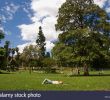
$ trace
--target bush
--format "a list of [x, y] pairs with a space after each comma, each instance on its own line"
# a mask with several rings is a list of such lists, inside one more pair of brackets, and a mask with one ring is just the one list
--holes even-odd
[[54, 62], [56, 61], [51, 58], [46, 58], [41, 62], [43, 62], [43, 66], [46, 73], [55, 73], [56, 72], [55, 68], [52, 67], [55, 67], [56, 63]]

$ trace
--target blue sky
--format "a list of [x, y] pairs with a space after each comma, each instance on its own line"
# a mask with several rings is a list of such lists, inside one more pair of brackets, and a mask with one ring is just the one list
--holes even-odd
[[[11, 42], [11, 47], [16, 47], [17, 45], [20, 49], [20, 52], [22, 52], [23, 48], [28, 45], [31, 44], [35, 44], [35, 41], [37, 37], [38, 29], [39, 26], [42, 26], [44, 34], [46, 38], [46, 45], [47, 51], [50, 51], [52, 47], [53, 49], [54, 44], [52, 43], [55, 39], [56, 41], [59, 34], [60, 33], [55, 31], [55, 26], [53, 26], [57, 23], [57, 19], [56, 17], [58, 13], [58, 9], [61, 5], [61, 4], [65, 2], [65, 0], [0, 0], [0, 18], [2, 21], [2, 26], [0, 26], [4, 31], [5, 33], [5, 39], [1, 41], [1, 43], [0, 45], [4, 45], [4, 43], [7, 39], [8, 40]], [[94, 0], [94, 2], [107, 11], [108, 14], [110, 14], [110, 0]]]
[[[28, 23], [32, 23], [31, 22], [29, 19], [27, 12], [23, 10], [24, 8], [27, 9], [31, 1], [29, 0], [0, 0], [0, 15], [2, 22], [2, 26], [5, 32], [5, 38], [6, 39], [2, 40], [2, 43], [3, 45], [6, 40], [10, 40], [11, 41], [11, 45], [14, 47], [15, 47], [20, 44], [24, 43], [26, 42], [22, 40], [19, 28], [17, 28], [17, 26], [23, 23], [30, 24]], [[30, 13], [31, 15], [31, 10], [28, 9]]]

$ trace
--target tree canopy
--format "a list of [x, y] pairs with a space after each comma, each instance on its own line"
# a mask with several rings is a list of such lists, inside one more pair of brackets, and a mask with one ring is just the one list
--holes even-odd
[[[79, 66], [83, 66], [87, 68], [83, 68], [86, 70], [84, 74], [86, 75], [90, 74], [86, 71], [88, 71], [88, 66], [94, 67], [92, 66], [95, 65], [95, 69], [98, 65], [99, 67], [99, 64], [94, 64], [96, 60], [102, 59], [103, 57], [103, 61], [104, 61], [110, 58], [110, 49], [109, 51], [110, 45], [110, 24], [109, 19], [110, 19], [108, 15], [105, 11], [95, 4], [94, 4], [93, 0], [66, 0], [66, 1], [59, 9], [58, 17], [56, 26], [56, 30], [58, 30], [62, 32], [63, 33], [59, 35], [58, 40], [58, 41], [53, 49], [53, 55], [56, 60], [62, 62], [66, 64], [66, 66], [72, 66], [76, 65]], [[107, 63], [105, 63], [105, 66], [107, 66]], [[102, 63], [101, 60], [100, 63]]]

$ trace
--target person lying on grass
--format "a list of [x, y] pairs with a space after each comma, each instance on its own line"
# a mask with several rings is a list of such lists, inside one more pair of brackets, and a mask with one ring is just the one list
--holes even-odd
[[45, 80], [41, 83], [44, 84], [63, 84], [63, 81], [55, 81], [47, 79], [43, 79]]

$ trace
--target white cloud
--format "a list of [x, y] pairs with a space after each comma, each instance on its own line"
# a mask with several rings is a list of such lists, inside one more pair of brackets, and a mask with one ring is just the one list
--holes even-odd
[[27, 13], [27, 15], [30, 19], [32, 15], [31, 14], [31, 9], [30, 5], [31, 7], [30, 3], [24, 2], [24, 4], [20, 6], [25, 13]]
[[94, 3], [98, 5], [102, 8], [107, 0], [94, 0]]
[[[42, 26], [43, 30], [45, 36], [47, 41], [49, 41], [56, 40], [58, 36], [58, 34], [55, 30], [55, 25], [57, 21], [56, 22], [57, 18], [56, 17], [58, 13], [58, 9], [65, 0], [32, 0], [31, 7], [31, 8], [33, 11], [34, 12], [34, 16], [32, 17], [31, 18], [31, 19], [33, 23], [28, 25], [25, 24], [17, 26], [19, 27], [21, 31], [21, 35], [23, 40], [32, 40], [32, 41], [34, 40], [36, 35], [38, 32], [38, 27], [41, 26]], [[45, 15], [45, 19], [44, 17]], [[41, 20], [43, 21], [40, 21]]]
[[[65, 0], [32, 0], [31, 5], [31, 9], [34, 13], [33, 15], [35, 16], [30, 17], [30, 18], [32, 22], [32, 24], [27, 24], [29, 25], [23, 24], [18, 26], [18, 27], [21, 31], [21, 35], [23, 40], [31, 41], [35, 41], [36, 37], [37, 39], [37, 34], [39, 30], [38, 31], [39, 26], [42, 26], [43, 32], [46, 38], [46, 50], [49, 51], [53, 48], [54, 44], [50, 42], [56, 40], [58, 38], [58, 34], [60, 33], [56, 32], [55, 27], [56, 21], [57, 23], [57, 19], [56, 17], [58, 13], [58, 9]], [[23, 46], [21, 44], [21, 47], [23, 47], [26, 45], [23, 44]], [[28, 12], [25, 10], [24, 8], [25, 12]]]
[[17, 47], [19, 48], [19, 52], [22, 53], [24, 48], [25, 47], [29, 45], [29, 43], [25, 43], [25, 44], [18, 45]]
[[5, 6], [0, 9], [0, 12], [1, 10], [2, 14], [0, 14], [2, 21], [3, 22], [7, 22], [5, 21], [12, 20], [14, 16], [14, 15], [18, 9], [20, 7], [12, 3], [8, 4], [10, 3], [6, 3]]
[[106, 8], [106, 12], [109, 13], [110, 13], [110, 7], [108, 8]]
[[19, 48], [19, 52], [22, 53], [24, 48], [25, 47], [31, 45], [36, 45], [35, 42], [27, 42], [29, 43], [25, 43], [17, 46]]
[[34, 23], [32, 24], [27, 25], [25, 24], [19, 25], [18, 27], [21, 31], [21, 36], [23, 40], [32, 41], [33, 41], [37, 38], [38, 28], [40, 24], [41, 23], [36, 23], [38, 24]]
[[5, 23], [6, 23], [6, 19], [7, 20], [5, 16], [0, 14], [0, 20]]
[[0, 31], [4, 32], [4, 28], [0, 25]]
[[58, 32], [56, 32], [55, 27], [55, 25], [57, 21], [56, 22], [56, 17], [50, 16], [49, 17], [45, 17], [44, 20], [43, 18], [41, 22], [40, 21], [41, 19], [39, 19], [36, 17], [33, 18], [33, 21], [36, 21], [31, 24], [27, 25], [22, 25], [18, 26], [21, 30], [21, 35], [23, 40], [33, 40], [31, 41], [35, 40], [35, 36], [36, 37], [39, 30], [38, 29], [39, 26], [42, 26], [42, 29], [47, 41], [51, 41], [56, 40], [58, 36]]
[[[36, 43], [34, 42], [27, 42], [29, 43], [25, 43], [17, 46], [19, 48], [19, 52], [22, 53], [24, 48], [27, 46], [32, 45], [36, 45]], [[52, 51], [51, 50], [54, 46], [54, 44], [49, 41], [46, 41], [46, 51], [48, 52]]]
[[110, 0], [107, 0], [105, 4], [105, 8], [106, 12], [110, 14]]
[[9, 12], [14, 14], [18, 9], [20, 7], [12, 3], [8, 6], [6, 6], [10, 8]]
[[67, 0], [32, 0], [31, 7], [31, 8], [35, 13], [36, 14], [37, 12], [37, 16], [35, 17], [42, 17], [47, 15], [56, 16], [58, 11], [58, 9], [61, 5], [62, 3], [66, 1]]
[[51, 50], [54, 46], [54, 44], [52, 42], [48, 41], [46, 41], [46, 51], [48, 52], [52, 51]]
[[43, 31], [47, 41], [52, 41], [57, 39], [58, 38], [58, 34], [60, 33], [56, 32], [55, 27], [56, 22], [57, 22], [55, 17], [48, 17], [44, 19], [42, 23], [42, 25]]
[[0, 34], [3, 33], [4, 34], [5, 33], [4, 30], [3, 26], [0, 24]]

